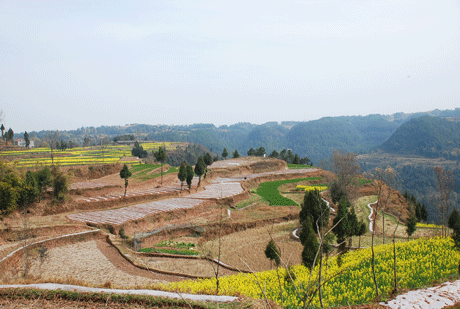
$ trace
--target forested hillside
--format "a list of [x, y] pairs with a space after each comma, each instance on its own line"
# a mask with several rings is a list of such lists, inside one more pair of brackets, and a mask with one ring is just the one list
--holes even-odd
[[428, 116], [425, 116], [413, 119], [401, 125], [396, 131], [380, 148], [383, 152], [406, 155], [417, 155], [429, 158], [437, 158], [441, 157], [452, 160], [457, 160], [460, 155], [460, 122], [456, 119], [452, 119]]
[[[287, 147], [302, 157], [307, 156], [316, 161], [329, 157], [334, 149], [339, 148], [346, 151], [359, 152], [367, 152], [387, 139], [410, 115], [403, 117], [372, 115], [368, 116], [357, 116], [326, 118], [307, 122], [270, 122], [260, 125], [248, 123], [241, 123], [216, 127], [212, 124], [197, 124], [182, 126], [135, 124], [119, 126], [83, 127], [77, 130], [59, 131], [59, 139], [65, 142], [72, 141], [74, 145], [98, 145], [104, 138], [110, 140], [122, 135], [132, 135], [139, 140], [187, 142], [200, 144], [217, 153], [221, 153], [224, 147], [230, 150], [238, 149], [241, 154], [245, 154], [251, 148], [265, 147], [268, 154], [273, 150], [279, 151]], [[50, 131], [29, 132], [37, 146], [49, 136]]]
[[438, 195], [438, 185], [434, 171], [435, 167], [439, 166], [446, 170], [452, 170], [454, 177], [453, 192], [450, 199], [450, 207], [449, 212], [454, 209], [460, 200], [460, 123], [458, 118], [451, 118], [427, 116], [422, 116], [403, 123], [390, 138], [375, 151], [369, 154], [359, 156], [359, 163], [364, 171], [372, 172], [376, 167], [392, 166], [397, 171], [400, 182], [399, 184], [402, 190], [406, 190], [427, 205], [430, 220], [439, 222]]

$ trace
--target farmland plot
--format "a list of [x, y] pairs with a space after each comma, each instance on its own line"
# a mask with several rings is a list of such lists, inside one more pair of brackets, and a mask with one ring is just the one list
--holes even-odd
[[180, 209], [191, 208], [199, 205], [204, 202], [204, 200], [183, 198], [177, 198], [171, 199], [140, 204], [132, 206], [116, 209], [100, 211], [88, 212], [73, 214], [67, 216], [69, 219], [83, 222], [87, 222], [95, 224], [108, 224], [119, 225], [131, 220], [135, 220], [158, 213]]

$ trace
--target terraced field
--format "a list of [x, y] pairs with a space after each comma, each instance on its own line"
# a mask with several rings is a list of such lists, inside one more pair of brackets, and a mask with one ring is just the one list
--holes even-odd
[[[244, 192], [240, 182], [252, 179], [267, 177], [273, 175], [295, 175], [315, 172], [318, 169], [296, 169], [292, 170], [286, 170], [274, 172], [270, 172], [258, 173], [245, 176], [240, 176], [225, 178], [219, 178], [213, 181], [210, 185], [206, 186], [204, 191], [189, 195], [185, 198], [177, 198], [140, 204], [118, 209], [79, 213], [66, 216], [72, 220], [97, 224], [110, 224], [119, 225], [131, 220], [137, 220], [150, 215], [173, 210], [190, 208], [202, 204], [205, 200], [214, 199], [221, 199], [234, 196]], [[128, 193], [127, 196], [134, 196], [160, 194], [177, 191], [181, 188], [177, 186], [168, 186], [170, 187], [157, 188], [141, 191]], [[83, 198], [82, 200], [88, 202], [106, 201], [112, 199], [121, 199], [124, 194], [120, 194]]]
[[204, 202], [204, 200], [184, 198], [176, 198], [174, 199], [170, 199], [141, 204], [117, 209], [98, 211], [87, 212], [68, 215], [67, 217], [72, 220], [97, 224], [108, 224], [119, 225], [131, 220], [137, 220], [150, 215], [180, 209], [191, 208], [199, 205]]
[[[168, 186], [169, 187], [156, 188], [145, 190], [140, 191], [130, 192], [126, 194], [127, 197], [134, 196], [152, 195], [156, 195], [173, 192], [181, 190], [180, 189], [180, 188]], [[87, 202], [94, 202], [110, 200], [116, 199], [120, 199], [124, 197], [124, 193], [118, 193], [120, 194], [115, 194], [99, 196], [93, 197], [83, 198], [80, 200]]]

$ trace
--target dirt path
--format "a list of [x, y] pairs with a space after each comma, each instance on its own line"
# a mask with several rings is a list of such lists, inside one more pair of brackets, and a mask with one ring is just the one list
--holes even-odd
[[370, 206], [379, 202], [377, 201], [373, 203], [369, 203], [367, 206], [371, 211], [371, 212], [368, 218], [370, 223], [369, 224], [369, 230], [370, 232], [374, 232], [373, 227], [374, 218], [373, 220], [374, 212], [374, 208]]
[[46, 283], [42, 284], [18, 285], [0, 285], [0, 288], [33, 288], [51, 290], [63, 290], [85, 292], [102, 293], [125, 294], [147, 295], [151, 296], [164, 297], [178, 299], [182, 298], [195, 301], [207, 301], [223, 303], [226, 302], [233, 302], [239, 299], [236, 297], [227, 296], [205, 295], [199, 295], [182, 293], [178, 294], [179, 293], [161, 291], [153, 290], [135, 290], [113, 289], [92, 288], [74, 285], [67, 285], [59, 284]]

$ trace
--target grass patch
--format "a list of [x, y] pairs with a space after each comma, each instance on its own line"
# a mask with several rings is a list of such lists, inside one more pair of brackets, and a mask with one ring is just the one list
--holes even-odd
[[[145, 181], [156, 178], [161, 177], [161, 171], [160, 173], [150, 174], [145, 174], [139, 177], [140, 180]], [[169, 174], [174, 173], [178, 173], [179, 169], [179, 167], [169, 167], [169, 169], [168, 170], [163, 172], [163, 176]]]
[[133, 174], [136, 173], [143, 171], [141, 172], [147, 172], [160, 167], [162, 165], [158, 164], [139, 164], [135, 165], [132, 165], [129, 169]]
[[294, 164], [290, 164], [288, 163], [287, 165], [289, 169], [300, 169], [313, 168], [313, 166], [308, 165]]
[[155, 246], [156, 247], [171, 247], [184, 249], [183, 248], [189, 249], [197, 246], [193, 243], [177, 242], [172, 241], [168, 241], [164, 240], [166, 241], [162, 241]]
[[186, 249], [186, 250], [171, 249], [155, 248], [149, 247], [151, 248], [144, 248], [140, 250], [140, 252], [153, 253], [162, 253], [171, 254], [184, 255], [195, 256], [199, 255], [199, 252], [191, 250]]
[[296, 202], [291, 199], [285, 197], [280, 194], [278, 187], [284, 184], [290, 183], [294, 183], [304, 181], [313, 181], [323, 179], [320, 177], [310, 177], [308, 178], [301, 178], [286, 180], [282, 180], [265, 182], [260, 184], [257, 190], [257, 194], [266, 200], [271, 206], [275, 205], [280, 206], [300, 206]]
[[372, 182], [372, 180], [368, 179], [358, 179], [358, 184], [360, 185], [364, 185], [371, 184]]
[[239, 209], [243, 208], [255, 203], [262, 201], [262, 197], [261, 196], [256, 194], [252, 194], [248, 199], [241, 201], [234, 206], [234, 208]]

